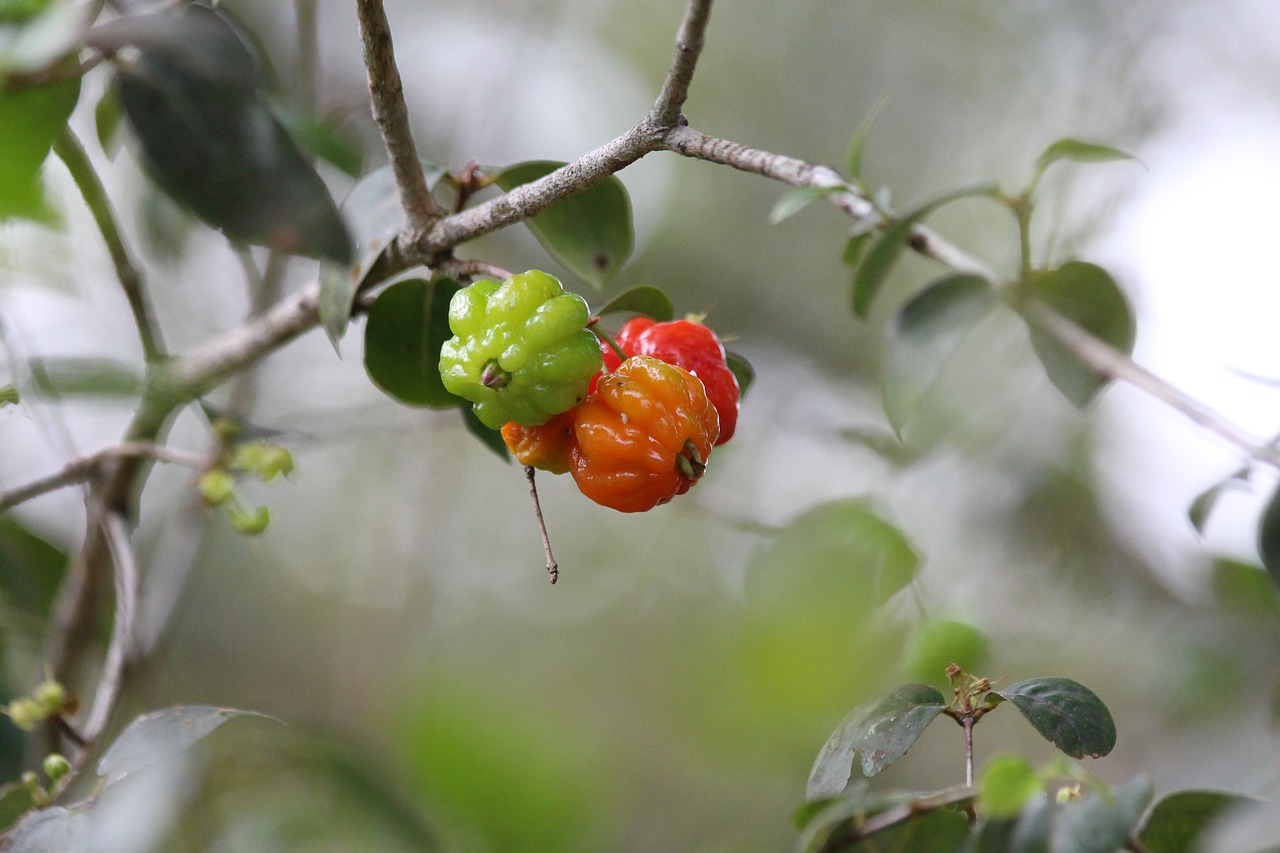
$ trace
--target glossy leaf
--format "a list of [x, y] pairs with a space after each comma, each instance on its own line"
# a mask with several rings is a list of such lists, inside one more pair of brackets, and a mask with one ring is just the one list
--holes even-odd
[[370, 308], [365, 330], [364, 365], [375, 385], [394, 398], [409, 405], [444, 408], [458, 405], [459, 399], [447, 391], [442, 384], [439, 367], [441, 346], [451, 335], [448, 322], [449, 301], [461, 286], [449, 277], [432, 280], [412, 279], [396, 283], [384, 290]]
[[1020, 756], [1008, 754], [994, 757], [984, 769], [979, 784], [977, 807], [986, 815], [995, 819], [1009, 818], [1018, 814], [1024, 806], [1044, 790], [1043, 782], [1028, 762]]
[[152, 764], [185, 751], [235, 717], [254, 716], [273, 719], [257, 712], [236, 709], [194, 705], [174, 707], [142, 715], [134, 719], [116, 739], [98, 762], [97, 772], [108, 786]]
[[778, 201], [771, 210], [769, 217], [770, 223], [776, 225], [802, 210], [815, 200], [843, 190], [840, 186], [803, 186], [790, 188]]
[[499, 431], [490, 428], [481, 422], [475, 414], [473, 406], [469, 402], [463, 401], [460, 408], [467, 430], [503, 461], [510, 462], [512, 457]]
[[989, 315], [997, 303], [990, 284], [979, 276], [955, 275], [936, 281], [902, 307], [888, 329], [884, 357], [882, 392], [886, 415], [900, 437], [906, 423], [930, 388], [934, 386], [949, 361], [982, 319]]
[[[402, 231], [405, 219], [399, 190], [391, 166], [387, 165], [371, 172], [357, 182], [341, 205], [339, 211], [353, 238], [356, 253], [352, 262], [346, 264], [322, 260], [319, 276], [320, 292], [318, 308], [322, 323], [330, 340], [336, 348], [348, 325], [355, 296], [382, 253]], [[422, 166], [428, 189], [434, 188], [444, 173], [444, 169], [424, 159]]]
[[1115, 725], [1109, 710], [1097, 695], [1077, 682], [1063, 678], [1037, 678], [1020, 682], [992, 693], [1012, 703], [1042, 736], [1049, 740], [1060, 750], [1073, 758], [1100, 757], [1109, 754], [1116, 742]]
[[29, 812], [0, 839], [4, 843], [3, 850], [7, 853], [62, 853], [85, 850], [91, 838], [89, 814], [73, 812], [61, 806], [53, 806]]
[[654, 285], [638, 285], [627, 290], [610, 300], [596, 312], [600, 316], [612, 313], [628, 312], [647, 316], [659, 322], [670, 321], [674, 316], [674, 309], [670, 299], [664, 291]]
[[1226, 812], [1249, 800], [1238, 795], [1212, 791], [1189, 791], [1177, 792], [1162, 799], [1155, 805], [1147, 819], [1139, 837], [1145, 849], [1151, 853], [1195, 853], [1206, 830]]
[[[1120, 352], [1127, 354], [1132, 352], [1136, 333], [1135, 322], [1128, 301], [1108, 272], [1099, 266], [1085, 262], [1070, 262], [1055, 270], [1035, 272], [1024, 286], [1025, 292]], [[1074, 353], [1049, 334], [1033, 325], [1030, 330], [1031, 342], [1051, 381], [1075, 406], [1084, 407], [1105, 384], [1105, 380], [1080, 361]]]
[[853, 284], [853, 310], [857, 317], [864, 318], [868, 316], [873, 301], [878, 294], [893, 267], [907, 246], [914, 228], [926, 217], [940, 207], [960, 199], [978, 196], [991, 196], [999, 192], [994, 186], [980, 185], [952, 192], [926, 203], [898, 219], [893, 225], [889, 227], [869, 251], [856, 272]]
[[1113, 147], [1068, 137], [1057, 140], [1048, 146], [1037, 160], [1034, 171], [1032, 185], [1037, 184], [1044, 173], [1053, 164], [1062, 161], [1071, 161], [1079, 163], [1092, 163], [1136, 159], [1132, 154]]
[[745, 398], [748, 390], [754, 382], [755, 376], [755, 369], [746, 358], [735, 352], [726, 350], [726, 364], [733, 373], [738, 382], [740, 400]]
[[352, 242], [322, 180], [261, 98], [254, 59], [233, 30], [215, 11], [191, 4], [174, 10], [118, 19], [93, 30], [91, 44], [115, 55], [115, 83], [124, 113], [134, 131], [142, 164], [158, 185], [210, 225], [224, 232], [229, 238], [290, 253], [350, 262]]
[[848, 784], [855, 758], [860, 756], [862, 772], [867, 776], [875, 775], [901, 758], [914, 743], [926, 727], [945, 707], [945, 699], [937, 689], [924, 684], [910, 684], [896, 687], [882, 693], [853, 709], [844, 719], [822, 748], [811, 770], [805, 796], [810, 799], [838, 794]]
[[1258, 531], [1258, 547], [1263, 566], [1275, 584], [1280, 587], [1280, 486], [1269, 500], [1261, 515]]
[[79, 78], [44, 86], [15, 89], [0, 88], [0, 153], [0, 222], [12, 216], [44, 221], [50, 220], [51, 215], [44, 199], [40, 170], [49, 153], [52, 142], [66, 124], [78, 100]]
[[[634, 244], [631, 205], [626, 189], [617, 177], [611, 176], [600, 183], [579, 192], [526, 221], [528, 227], [550, 255], [579, 277], [598, 288], [613, 278], [631, 254]], [[548, 175], [565, 164], [552, 161], [530, 161], [508, 167], [496, 176], [495, 181], [504, 190], [508, 191]]]

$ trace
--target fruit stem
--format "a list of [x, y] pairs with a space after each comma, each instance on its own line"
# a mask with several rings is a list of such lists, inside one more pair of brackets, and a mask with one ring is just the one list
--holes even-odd
[[621, 361], [625, 362], [628, 357], [618, 344], [612, 335], [600, 328], [597, 322], [593, 322], [589, 324], [590, 330], [602, 341], [609, 346]]
[[530, 494], [546, 557], [546, 568], [552, 585], [556, 584], [559, 574], [558, 565], [553, 555], [536, 487], [535, 477], [536, 473], [535, 468], [531, 466], [525, 466], [524, 471], [530, 487]]

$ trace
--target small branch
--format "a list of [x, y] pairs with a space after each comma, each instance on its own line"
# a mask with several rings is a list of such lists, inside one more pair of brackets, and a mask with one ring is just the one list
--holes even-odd
[[679, 122], [682, 108], [688, 96], [689, 87], [704, 44], [704, 37], [713, 0], [689, 0], [684, 17], [677, 33], [675, 49], [666, 78], [650, 115], [653, 125], [661, 127], [674, 126]]
[[152, 442], [129, 442], [106, 448], [91, 455], [74, 460], [55, 473], [14, 489], [0, 493], [0, 512], [39, 496], [64, 487], [90, 481], [101, 474], [105, 466], [124, 458], [145, 457], [187, 466], [198, 470], [207, 466], [208, 458], [197, 454], [174, 450]]
[[550, 577], [550, 582], [553, 586], [557, 582], [559, 573], [558, 565], [553, 555], [536, 487], [535, 476], [537, 471], [531, 466], [525, 466], [524, 471], [529, 484], [531, 498], [545, 553], [547, 570]]
[[976, 721], [972, 715], [966, 715], [960, 720], [964, 733], [965, 755], [965, 786], [972, 787], [974, 783], [974, 760], [973, 737], [973, 728]]
[[406, 216], [406, 239], [415, 243], [445, 212], [428, 191], [422, 167], [412, 135], [400, 75], [395, 62], [390, 29], [381, 0], [358, 0], [357, 6], [373, 116], [382, 136], [401, 196], [401, 200]]
[[85, 150], [71, 128], [66, 126], [53, 142], [53, 149], [70, 173], [94, 219], [108, 249], [119, 282], [133, 314], [145, 359], [151, 363], [164, 354], [163, 344], [153, 311], [146, 293], [142, 274], [125, 245], [106, 192]]
[[512, 273], [504, 268], [482, 261], [451, 258], [446, 259], [435, 267], [436, 271], [459, 279], [474, 280], [481, 278], [489, 278], [501, 281], [511, 277]]

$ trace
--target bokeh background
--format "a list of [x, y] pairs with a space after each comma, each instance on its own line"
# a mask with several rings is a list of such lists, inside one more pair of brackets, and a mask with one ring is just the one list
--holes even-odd
[[[1255, 519], [1276, 478], [1265, 468], [1226, 496], [1199, 537], [1185, 516], [1194, 496], [1244, 463], [1240, 453], [1134, 389], [1114, 386], [1083, 414], [1061, 399], [1036, 365], [1022, 327], [993, 321], [965, 345], [900, 444], [883, 417], [878, 388], [883, 329], [895, 306], [941, 270], [908, 258], [867, 322], [854, 321], [840, 252], [851, 223], [820, 203], [775, 226], [768, 215], [784, 188], [722, 167], [656, 153], [620, 174], [632, 197], [639, 244], [630, 263], [603, 294], [571, 280], [521, 227], [465, 246], [462, 253], [515, 270], [537, 267], [560, 274], [597, 304], [631, 284], [659, 284], [682, 312], [700, 312], [758, 371], [733, 439], [689, 496], [639, 517], [590, 505], [566, 478], [539, 479], [562, 582], [549, 587], [522, 473], [468, 436], [456, 414], [406, 409], [372, 387], [361, 366], [361, 321], [334, 350], [317, 331], [270, 357], [236, 393], [297, 457], [291, 483], [245, 489], [274, 513], [268, 533], [248, 540], [196, 504], [190, 471], [163, 467], [151, 478], [136, 539], [147, 572], [142, 631], [151, 650], [119, 717], [179, 702], [252, 708], [288, 724], [236, 719], [182, 765], [136, 780], [103, 850], [384, 850], [529, 851], [787, 850], [811, 760], [846, 711], [883, 686], [942, 674], [912, 665], [926, 625], [957, 619], [987, 637], [980, 672], [993, 678], [1072, 677], [1097, 691], [1117, 718], [1118, 748], [1088, 771], [1110, 783], [1148, 772], [1161, 793], [1191, 786], [1276, 795], [1279, 606], [1256, 562]], [[1045, 184], [1035, 243], [1042, 262], [1080, 257], [1109, 267], [1138, 314], [1137, 360], [1264, 438], [1280, 431], [1274, 200], [1280, 193], [1280, 13], [1268, 0], [1015, 1], [741, 0], [716, 6], [686, 112], [693, 128], [766, 149], [840, 166], [856, 126], [881, 104], [863, 159], [865, 178], [899, 209], [976, 180], [1020, 188], [1045, 144], [1069, 134], [1132, 150], [1140, 162], [1056, 168]], [[574, 157], [622, 133], [649, 108], [664, 75], [682, 4], [571, 0], [402, 2], [387, 4], [421, 153], [448, 167]], [[86, 358], [141, 371], [141, 356], [104, 250], [58, 163], [46, 168], [66, 221], [61, 231], [11, 223], [0, 230], [1, 370], [26, 391], [30, 359]], [[148, 275], [170, 348], [183, 351], [242, 321], [251, 304], [242, 262], [215, 233], [186, 220], [147, 186], [127, 148], [95, 154]], [[119, 438], [133, 400], [114, 385], [52, 399], [33, 393], [0, 413], [0, 488], [25, 482]], [[385, 160], [368, 116], [353, 6], [319, 2], [320, 100], [364, 151], [366, 171]], [[1002, 270], [1016, 268], [1014, 221], [987, 201], [947, 207], [931, 223]], [[284, 104], [299, 98], [293, 4], [225, 2], [264, 46]], [[963, 781], [961, 735], [943, 721], [875, 785], [930, 790]], [[7, 517], [59, 548], [74, 548], [84, 520], [79, 494], [70, 490], [33, 501]], [[1042, 764], [1054, 751], [1011, 712], [993, 714], [977, 731], [978, 760], [1013, 749]], [[4, 628], [7, 689], [39, 679], [40, 626], [13, 619]], [[878, 571], [919, 558], [916, 581], [879, 608]], [[173, 427], [174, 447], [207, 448], [207, 426], [193, 411]], [[100, 77], [88, 80], [76, 122], [89, 140]], [[289, 287], [315, 277], [315, 263], [294, 263]], [[351, 179], [325, 171], [339, 199]], [[1255, 825], [1222, 848], [1266, 835]]]

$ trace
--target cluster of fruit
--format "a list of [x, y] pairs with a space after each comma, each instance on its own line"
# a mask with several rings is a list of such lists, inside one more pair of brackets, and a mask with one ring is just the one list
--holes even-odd
[[457, 292], [450, 303], [449, 324], [454, 336], [441, 348], [440, 370], [445, 389], [472, 402], [478, 419], [498, 430], [519, 463], [557, 474], [570, 473], [583, 493], [597, 503], [624, 512], [646, 511], [688, 491], [703, 475], [713, 447], [728, 440], [735, 430], [740, 390], [716, 335], [703, 325], [686, 319], [660, 323], [637, 316], [624, 325], [614, 340], [597, 339], [586, 302], [548, 274], [533, 270], [500, 282], [481, 280]]

